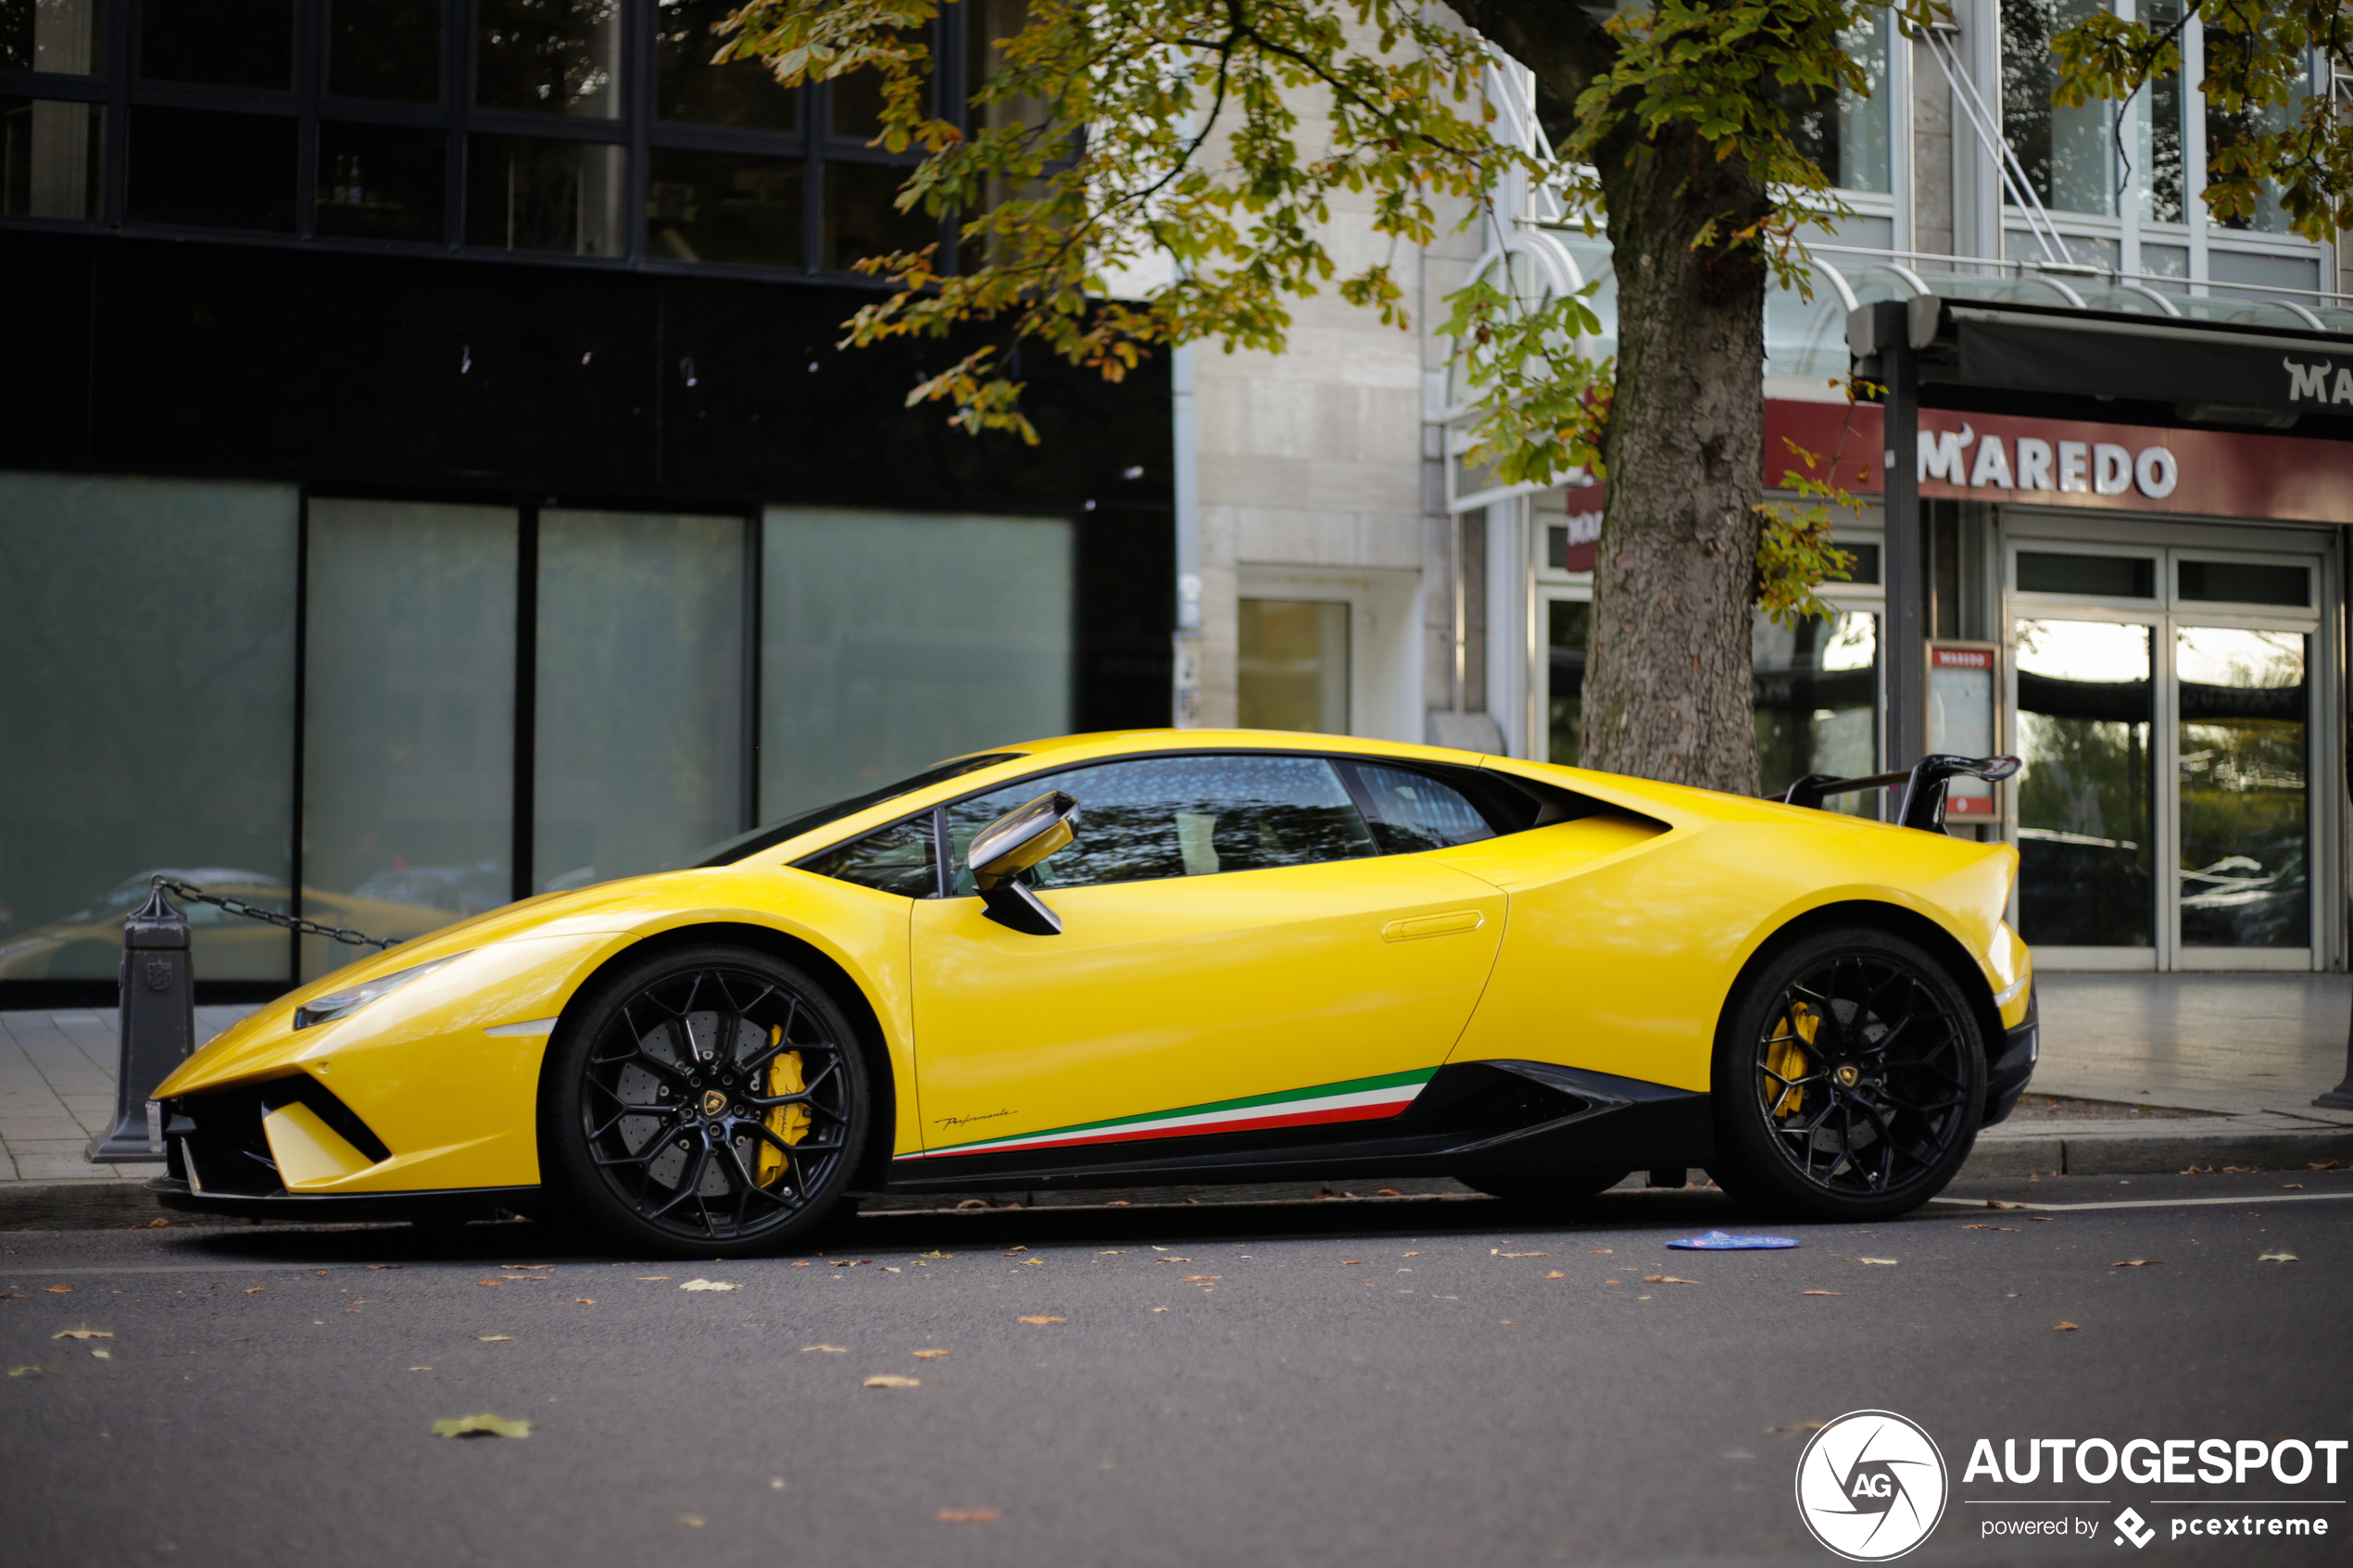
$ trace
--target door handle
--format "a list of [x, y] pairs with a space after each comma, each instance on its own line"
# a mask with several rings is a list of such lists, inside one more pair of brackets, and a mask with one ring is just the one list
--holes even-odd
[[1382, 926], [1380, 934], [1383, 940], [1393, 943], [1473, 932], [1484, 925], [1484, 913], [1475, 909], [1390, 921]]

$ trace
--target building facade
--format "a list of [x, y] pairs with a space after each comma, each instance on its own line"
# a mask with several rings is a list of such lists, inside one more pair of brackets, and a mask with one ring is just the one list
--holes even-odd
[[[875, 106], [849, 86], [782, 93], [757, 67], [708, 65], [722, 6], [699, 0], [0, 0], [0, 264], [12, 367], [0, 395], [0, 1004], [110, 997], [121, 917], [157, 871], [371, 936], [405, 936], [514, 898], [689, 860], [702, 845], [963, 752], [1025, 735], [1167, 721], [1173, 570], [1171, 397], [1164, 364], [1114, 386], [1045, 362], [1026, 370], [1042, 444], [963, 436], [904, 394], [968, 345], [838, 348], [847, 318], [876, 295], [849, 262], [941, 225], [910, 225], [889, 204], [907, 160], [869, 145]], [[209, 997], [274, 993], [355, 951], [196, 909], [196, 975]], [[937, 24], [942, 102], [962, 102], [968, 6]]]

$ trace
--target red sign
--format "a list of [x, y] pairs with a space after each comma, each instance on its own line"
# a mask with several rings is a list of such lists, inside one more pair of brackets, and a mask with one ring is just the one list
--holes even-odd
[[[1922, 496], [1964, 497], [2088, 508], [2353, 524], [2353, 443], [2194, 429], [2170, 429], [1922, 409], [1916, 452], [1911, 455]], [[1876, 406], [1775, 401], [1766, 402], [1764, 474], [1768, 487], [1782, 487], [1791, 472], [1827, 480], [1858, 494], [1881, 495], [1884, 455], [1881, 410]]]
[[1933, 667], [1992, 670], [1994, 657], [1990, 650], [1932, 646], [1931, 650], [1931, 662]]

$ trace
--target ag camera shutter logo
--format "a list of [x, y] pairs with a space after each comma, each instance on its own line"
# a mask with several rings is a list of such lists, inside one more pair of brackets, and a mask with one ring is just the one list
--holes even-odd
[[1931, 1535], [1948, 1500], [1948, 1474], [1939, 1449], [1924, 1429], [1902, 1415], [1881, 1411], [1859, 1411], [1840, 1416], [1816, 1433], [1799, 1459], [1794, 1490], [1800, 1516], [1816, 1539], [1832, 1553], [1853, 1562], [1880, 1562], [1904, 1556]]

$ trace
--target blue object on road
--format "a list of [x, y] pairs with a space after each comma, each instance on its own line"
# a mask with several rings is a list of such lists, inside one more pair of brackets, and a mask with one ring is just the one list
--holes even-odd
[[1699, 1236], [1669, 1241], [1665, 1245], [1673, 1249], [1704, 1250], [1781, 1249], [1798, 1247], [1801, 1243], [1795, 1238], [1756, 1235], [1733, 1235], [1718, 1230], [1712, 1230]]

